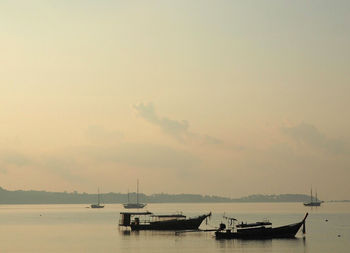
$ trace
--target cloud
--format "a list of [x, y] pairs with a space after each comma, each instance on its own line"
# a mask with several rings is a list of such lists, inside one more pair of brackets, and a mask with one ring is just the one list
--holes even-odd
[[7, 174], [9, 170], [13, 168], [14, 167], [22, 167], [33, 164], [33, 161], [26, 156], [18, 152], [11, 150], [0, 150], [0, 173], [3, 174]]
[[62, 156], [56, 156], [58, 155], [52, 156], [47, 156], [43, 158], [40, 162], [40, 168], [41, 168], [45, 171], [53, 174], [67, 181], [74, 182], [79, 182], [83, 180], [84, 178], [76, 171], [82, 166], [76, 162], [74, 158], [71, 158], [69, 154], [65, 154]]
[[0, 150], [0, 174], [16, 173], [24, 173], [30, 171], [43, 172], [55, 175], [64, 179], [68, 181], [75, 181], [83, 179], [75, 173], [76, 169], [79, 168], [79, 164], [76, 163], [74, 158], [68, 153], [61, 154], [41, 155], [39, 156], [18, 151], [10, 150], [6, 150], [2, 149], [4, 150]]
[[24, 166], [32, 163], [31, 159], [24, 155], [15, 151], [7, 150], [1, 150], [0, 155], [0, 161], [2, 164], [20, 166]]
[[106, 130], [103, 126], [97, 125], [91, 125], [85, 130], [85, 134], [88, 139], [93, 143], [100, 143], [105, 144], [109, 143], [112, 144], [120, 142], [123, 138], [124, 137], [123, 133], [122, 133], [118, 131], [112, 131]]
[[109, 162], [124, 163], [133, 166], [149, 169], [187, 169], [193, 167], [199, 163], [199, 159], [186, 151], [172, 148], [167, 146], [150, 144], [134, 143], [122, 143], [124, 144], [112, 148], [92, 147], [87, 148], [88, 156], [101, 162]]
[[133, 106], [139, 116], [140, 116], [147, 121], [159, 127], [167, 134], [173, 137], [182, 142], [194, 142], [202, 144], [207, 144], [214, 145], [221, 144], [224, 142], [217, 138], [205, 135], [194, 133], [189, 130], [189, 122], [186, 120], [176, 120], [170, 119], [166, 117], [159, 117], [156, 113], [153, 103], [144, 104], [143, 102]]
[[306, 123], [302, 123], [296, 126], [288, 127], [282, 127], [281, 129], [283, 133], [291, 137], [298, 142], [304, 143], [309, 145], [315, 147], [319, 148], [331, 153], [338, 154], [345, 154], [349, 152], [349, 148], [348, 144], [344, 141], [339, 139], [332, 139], [321, 133], [315, 126]]

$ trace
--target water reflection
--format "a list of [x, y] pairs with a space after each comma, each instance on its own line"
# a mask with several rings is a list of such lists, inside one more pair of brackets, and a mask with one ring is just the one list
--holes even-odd
[[123, 236], [130, 236], [131, 235], [131, 231], [129, 230], [119, 230], [119, 233]]
[[215, 240], [217, 248], [221, 249], [236, 249], [247, 250], [249, 251], [254, 249], [258, 249], [262, 251], [267, 249], [270, 251], [278, 251], [283, 252], [285, 248], [293, 252], [307, 252], [306, 247], [306, 240], [303, 236], [303, 238], [279, 239], [252, 240], [233, 239], [225, 240]]
[[218, 247], [222, 249], [225, 248], [243, 248], [247, 247], [252, 248], [252, 247], [257, 248], [271, 248], [272, 246], [272, 240], [249, 240], [235, 239], [232, 239], [228, 240], [216, 240], [217, 244]]
[[307, 248], [306, 245], [307, 247], [306, 240], [305, 236], [302, 237], [302, 242], [304, 250], [303, 252], [305, 252], [303, 253], [307, 252]]
[[146, 238], [147, 237], [165, 237], [163, 236], [170, 237], [168, 236], [174, 237], [178, 237], [175, 231], [154, 231], [150, 230], [136, 231], [132, 231], [129, 229], [119, 229], [119, 234], [122, 236], [134, 237], [133, 236], [137, 237], [141, 236]]

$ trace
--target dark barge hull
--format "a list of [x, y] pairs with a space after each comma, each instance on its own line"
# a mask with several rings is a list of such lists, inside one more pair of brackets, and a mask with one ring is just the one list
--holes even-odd
[[131, 230], [137, 231], [142, 230], [197, 230], [205, 218], [206, 218], [210, 215], [202, 215], [195, 218], [191, 218], [182, 220], [178, 220], [158, 221], [152, 222], [148, 224], [133, 224], [135, 223], [130, 224]]
[[321, 204], [321, 202], [311, 202], [307, 203], [304, 203], [304, 206], [320, 206]]
[[127, 204], [123, 204], [124, 208], [129, 209], [137, 209], [141, 208], [140, 209], [145, 207], [147, 204], [139, 203], [125, 203]]
[[294, 238], [297, 232], [298, 232], [302, 225], [304, 225], [303, 233], [305, 230], [305, 221], [308, 214], [306, 214], [305, 218], [301, 222], [284, 226], [274, 228], [268, 227], [269, 228], [264, 227], [244, 229], [240, 229], [236, 232], [232, 232], [231, 230], [221, 230], [215, 232], [216, 239], [262, 239], [285, 238]]
[[93, 205], [92, 203], [91, 208], [104, 208], [104, 205], [94, 204]]

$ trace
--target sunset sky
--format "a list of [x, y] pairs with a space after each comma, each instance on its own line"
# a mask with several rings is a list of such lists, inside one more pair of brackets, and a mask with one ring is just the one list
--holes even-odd
[[104, 192], [124, 192], [136, 190], [136, 179], [140, 179], [140, 190], [145, 193], [193, 193], [237, 197], [253, 194], [309, 193], [311, 186], [321, 199], [349, 199], [350, 185], [350, 1], [303, 1], [266, 0], [218, 1], [117, 1], [103, 0], [49, 1], [5, 1], [0, 1], [0, 187], [11, 190], [73, 191], [95, 193], [98, 187]]

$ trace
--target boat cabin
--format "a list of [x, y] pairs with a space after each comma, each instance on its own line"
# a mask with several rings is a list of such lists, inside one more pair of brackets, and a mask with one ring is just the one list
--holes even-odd
[[228, 226], [227, 226], [223, 223], [220, 224], [220, 229], [218, 230], [223, 230], [227, 229], [225, 230], [231, 232], [237, 231], [235, 232], [243, 232], [252, 231], [258, 229], [266, 229], [264, 228], [270, 229], [272, 225], [272, 224], [269, 220], [265, 219], [263, 221], [251, 223], [241, 222], [236, 224], [235, 221], [237, 221], [236, 219], [228, 217], [223, 217], [226, 218], [228, 221]]
[[121, 212], [120, 215], [119, 222], [119, 226], [123, 226], [127, 227], [133, 225], [151, 224], [151, 223], [168, 221], [179, 220], [185, 220], [187, 216], [180, 214], [160, 215], [156, 215], [151, 212], [145, 211], [147, 212]]
[[267, 220], [264, 220], [264, 221], [252, 223], [244, 223], [242, 222], [236, 225], [237, 228], [249, 228], [253, 227], [268, 226], [273, 224]]

